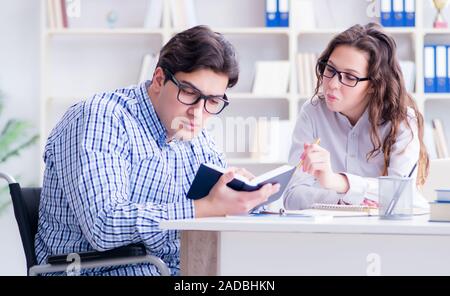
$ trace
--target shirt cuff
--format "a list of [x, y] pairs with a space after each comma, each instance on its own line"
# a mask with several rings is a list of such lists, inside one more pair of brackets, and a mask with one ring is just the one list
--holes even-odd
[[195, 213], [193, 201], [192, 199], [186, 199], [176, 203], [171, 203], [167, 205], [167, 216], [168, 220], [170, 220], [191, 219], [195, 217]]
[[341, 174], [346, 176], [349, 183], [349, 187], [348, 191], [344, 194], [342, 196], [342, 200], [346, 203], [348, 204], [359, 205], [363, 202], [367, 186], [367, 182], [364, 178], [359, 176], [346, 173], [341, 173]]

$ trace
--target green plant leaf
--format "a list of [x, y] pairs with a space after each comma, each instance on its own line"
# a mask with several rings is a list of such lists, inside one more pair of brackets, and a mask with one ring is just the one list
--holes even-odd
[[27, 122], [12, 119], [8, 121], [0, 134], [0, 162], [4, 162], [5, 160], [13, 155], [16, 155], [23, 149], [34, 143], [37, 139], [37, 135], [35, 135], [30, 138], [26, 139], [26, 134], [30, 127], [30, 126]]
[[[30, 136], [30, 131], [33, 127], [28, 122], [16, 119], [9, 119], [3, 128], [0, 128], [0, 164], [15, 156], [18, 156], [20, 152], [36, 142], [40, 136], [36, 134]], [[0, 215], [11, 205], [11, 200], [8, 191], [8, 186], [2, 187], [0, 185]], [[0, 91], [0, 115], [3, 110], [3, 97]]]
[[2, 156], [0, 159], [0, 163], [3, 162], [5, 162], [10, 158], [14, 156], [18, 156], [21, 151], [35, 143], [39, 138], [39, 135], [34, 135], [33, 137], [24, 143], [20, 145], [16, 148], [2, 155]]

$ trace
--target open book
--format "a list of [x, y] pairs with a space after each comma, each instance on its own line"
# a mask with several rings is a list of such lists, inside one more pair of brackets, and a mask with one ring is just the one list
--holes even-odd
[[[275, 201], [281, 197], [296, 168], [288, 165], [284, 165], [264, 174], [249, 180], [242, 176], [236, 174], [234, 179], [227, 184], [231, 188], [237, 191], [245, 191], [249, 192], [257, 190], [267, 183], [277, 184], [276, 183], [280, 184], [280, 190], [275, 194], [269, 197], [267, 201], [259, 205], [250, 211], [251, 212], [257, 208]], [[197, 172], [193, 182], [188, 192], [187, 197], [191, 199], [199, 199], [205, 197], [223, 174], [226, 170], [226, 169], [210, 164], [201, 164]]]

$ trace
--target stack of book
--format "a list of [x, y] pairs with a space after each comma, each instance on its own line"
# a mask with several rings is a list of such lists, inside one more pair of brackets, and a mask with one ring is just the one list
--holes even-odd
[[289, 66], [290, 68], [289, 61], [285, 60], [276, 60], [272, 61], [257, 61], [255, 66], [255, 76], [253, 86], [252, 93], [256, 95], [271, 96], [271, 95], [278, 96], [276, 95], [283, 96], [287, 95], [289, 84]]
[[430, 203], [430, 221], [433, 222], [450, 222], [450, 189], [437, 189], [436, 192], [437, 197], [435, 201], [435, 202]]
[[297, 56], [297, 70], [298, 86], [299, 94], [303, 97], [307, 97], [311, 96], [314, 92], [316, 85], [317, 81], [316, 74], [315, 70], [318, 58], [318, 54], [314, 53], [300, 52]]
[[138, 81], [138, 83], [144, 82], [148, 80], [152, 80], [153, 74], [155, 70], [159, 57], [159, 54], [146, 54], [143, 58], [139, 76]]
[[51, 29], [55, 29], [68, 28], [68, 21], [66, 5], [66, 1], [64, 0], [47, 0], [47, 8], [48, 28]]

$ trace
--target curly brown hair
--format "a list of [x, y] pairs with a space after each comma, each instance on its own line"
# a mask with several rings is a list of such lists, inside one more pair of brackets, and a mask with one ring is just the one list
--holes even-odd
[[[350, 46], [368, 54], [368, 74], [373, 91], [368, 94], [369, 98], [368, 102], [369, 118], [371, 126], [370, 133], [373, 149], [367, 155], [367, 160], [383, 152], [384, 158], [384, 168], [381, 174], [386, 176], [391, 156], [391, 150], [396, 141], [400, 125], [403, 123], [413, 132], [407, 118], [407, 111], [408, 107], [413, 109], [417, 120], [420, 149], [418, 164], [418, 170], [417, 185], [423, 185], [427, 178], [429, 166], [429, 158], [423, 141], [424, 127], [424, 119], [411, 95], [406, 90], [403, 77], [397, 56], [396, 44], [393, 38], [385, 33], [380, 25], [372, 22], [364, 26], [355, 25], [334, 37], [320, 56], [316, 65], [317, 82], [313, 98], [325, 99], [320, 93], [320, 89], [323, 82], [322, 75], [325, 66], [323, 62], [327, 62], [334, 49], [341, 45]], [[388, 122], [392, 123], [389, 132], [382, 142], [377, 127]]]

